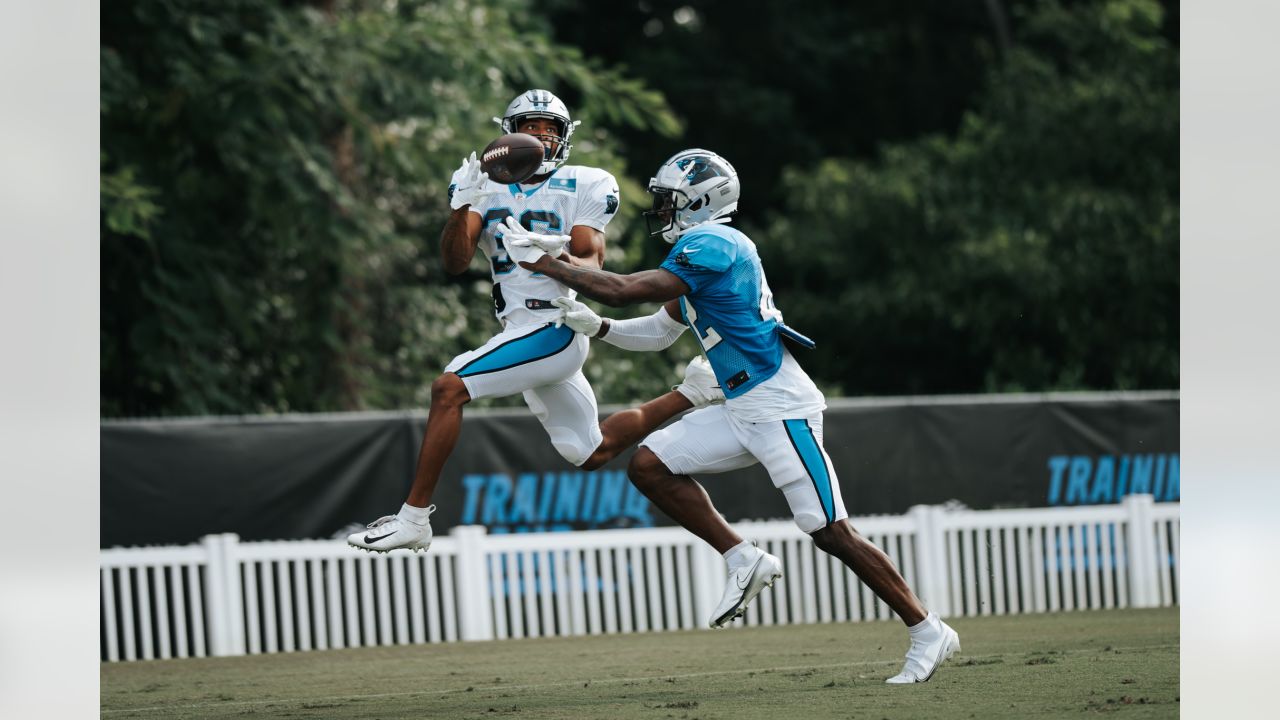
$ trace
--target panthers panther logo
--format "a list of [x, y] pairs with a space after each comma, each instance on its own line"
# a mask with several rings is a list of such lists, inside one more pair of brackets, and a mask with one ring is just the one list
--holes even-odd
[[606, 203], [606, 214], [612, 214], [616, 212], [619, 205], [619, 201], [617, 195], [610, 194], [605, 197]]
[[690, 185], [696, 185], [711, 178], [724, 175], [718, 168], [704, 157], [691, 157], [677, 161], [676, 166], [686, 173], [686, 179]]

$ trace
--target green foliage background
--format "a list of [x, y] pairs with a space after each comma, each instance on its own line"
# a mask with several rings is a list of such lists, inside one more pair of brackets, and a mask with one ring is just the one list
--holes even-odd
[[[1150, 0], [1007, 3], [1008, 17], [987, 16], [986, 4], [809, 3], [801, 14], [775, 3], [649, 2], [604, 9], [592, 2], [506, 0], [424, 1], [135, 0], [103, 7], [101, 58], [101, 413], [110, 417], [422, 407], [431, 381], [452, 356], [480, 344], [495, 331], [483, 261], [461, 278], [444, 275], [436, 253], [448, 179], [462, 158], [498, 133], [489, 119], [528, 86], [554, 89], [582, 120], [572, 161], [607, 168], [622, 181], [623, 208], [610, 227], [609, 269], [626, 271], [657, 264], [667, 247], [642, 233], [643, 181], [673, 150], [696, 145], [714, 148], [736, 163], [745, 182], [741, 225], [759, 244], [775, 294], [790, 323], [818, 339], [820, 348], [800, 359], [826, 389], [850, 394], [1177, 386], [1177, 18]], [[602, 403], [644, 400], [671, 384], [696, 347], [687, 336], [665, 353], [627, 353], [597, 342], [586, 370]]]
[[[955, 133], [887, 145], [873, 161], [837, 158], [783, 172], [784, 207], [764, 224], [762, 254], [776, 293], [789, 299], [788, 316], [802, 327], [851, 327], [858, 332], [827, 334], [829, 352], [813, 358], [814, 372], [856, 392], [1020, 391], [1178, 387], [1178, 71], [1176, 50], [1160, 35], [1161, 9], [1154, 2], [1112, 2], [1073, 10], [1044, 3], [1021, 18], [1022, 39], [989, 74]], [[829, 295], [794, 292], [805, 286], [831, 288]]]

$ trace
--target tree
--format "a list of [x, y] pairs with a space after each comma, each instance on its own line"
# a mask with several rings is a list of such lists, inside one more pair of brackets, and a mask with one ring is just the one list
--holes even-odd
[[[573, 160], [607, 168], [621, 180], [624, 206], [610, 227], [609, 269], [626, 271], [659, 263], [668, 246], [644, 236], [637, 220], [647, 199], [639, 182], [676, 149], [701, 145], [725, 154], [743, 174], [743, 213], [737, 222], [758, 241], [777, 299], [789, 322], [821, 342], [800, 360], [829, 391], [861, 394], [1166, 387], [1178, 384], [1177, 234], [1178, 38], [1176, 3], [1106, 0], [912, 4], [815, 0], [800, 14], [785, 3], [651, 0], [609, 8], [574, 0], [397, 1], [137, 0], [108, 8], [102, 19], [102, 413], [107, 416], [411, 408], [426, 404], [431, 380], [451, 357], [484, 341], [496, 327], [483, 297], [490, 283], [480, 258], [462, 278], [445, 276], [436, 257], [447, 179], [462, 157], [497, 134], [488, 121], [517, 91], [536, 85], [558, 91], [583, 120]], [[597, 342], [586, 370], [602, 402], [635, 402], [660, 392], [697, 347], [687, 338], [665, 353], [627, 353]]]
[[[489, 281], [479, 262], [466, 277], [446, 277], [437, 259], [438, 233], [447, 212], [445, 185], [460, 159], [498, 134], [489, 121], [519, 91], [533, 86], [570, 91], [584, 125], [573, 159], [605, 167], [620, 177], [626, 210], [612, 228], [611, 262], [628, 261], [627, 222], [644, 198], [616, 150], [611, 127], [626, 126], [669, 136], [680, 127], [659, 94], [619, 72], [548, 40], [549, 31], [525, 0], [289, 3], [266, 0], [141, 0], [105, 10], [102, 20], [101, 77], [102, 186], [101, 411], [104, 416], [319, 411], [422, 406], [432, 378], [452, 356], [485, 340], [496, 327], [483, 294]], [[669, 374], [669, 360], [651, 360]]]
[[1148, 0], [1114, 0], [1066, 6], [1049, 1], [1015, 13], [1014, 44], [990, 76], [954, 136], [937, 135], [886, 145], [874, 161], [832, 159], [786, 171], [787, 203], [760, 233], [774, 293], [791, 324], [818, 337], [821, 350], [805, 363], [835, 389], [850, 393], [927, 393], [1101, 388], [1120, 389], [1177, 387], [1178, 381], [1178, 55], [1162, 28], [1162, 7]]
[[[758, 223], [781, 204], [781, 174], [786, 167], [806, 167], [828, 157], [870, 157], [880, 142], [910, 140], [927, 132], [953, 132], [993, 56], [994, 31], [983, 3], [813, 0], [797, 6], [768, 0], [655, 0], [615, 4], [606, 15], [595, 2], [559, 0], [548, 4], [558, 39], [637, 74], [662, 92], [688, 127], [678, 141], [631, 128], [620, 131], [631, 166], [650, 173], [676, 150], [696, 146], [716, 151], [734, 163], [743, 180], [742, 220]], [[650, 249], [650, 264], [661, 260], [661, 246]]]

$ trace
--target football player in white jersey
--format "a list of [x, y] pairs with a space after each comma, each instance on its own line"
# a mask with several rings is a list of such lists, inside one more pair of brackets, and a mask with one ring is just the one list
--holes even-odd
[[671, 392], [641, 406], [616, 413], [600, 424], [595, 395], [581, 370], [588, 351], [588, 340], [561, 322], [564, 310], [552, 301], [574, 291], [554, 280], [515, 265], [505, 246], [516, 240], [578, 266], [600, 269], [604, 260], [605, 228], [619, 207], [619, 191], [615, 179], [603, 169], [567, 165], [575, 123], [561, 100], [546, 90], [530, 90], [513, 99], [498, 122], [504, 132], [525, 132], [542, 140], [546, 158], [534, 176], [522, 184], [499, 185], [482, 173], [474, 152], [454, 174], [449, 190], [452, 211], [440, 238], [445, 269], [453, 275], [466, 271], [478, 247], [492, 268], [494, 309], [503, 329], [481, 347], [457, 356], [434, 382], [427, 424], [410, 492], [400, 511], [369, 524], [368, 530], [348, 535], [349, 545], [382, 553], [397, 548], [425, 551], [431, 542], [431, 499], [443, 466], [459, 437], [463, 406], [473, 399], [521, 394], [543, 426], [556, 450], [569, 462], [587, 470], [598, 468], [677, 413], [721, 399], [708, 363], [698, 357], [686, 367], [685, 381]]
[[558, 260], [524, 239], [511, 243], [520, 265], [561, 282], [586, 296], [613, 307], [642, 302], [665, 302], [655, 315], [621, 321], [604, 319], [569, 296], [555, 301], [566, 309], [565, 323], [579, 332], [631, 350], [658, 350], [669, 346], [686, 328], [692, 328], [727, 399], [725, 403], [699, 410], [644, 438], [627, 471], [631, 481], [664, 512], [724, 555], [730, 571], [723, 596], [709, 623], [720, 628], [742, 614], [749, 602], [783, 573], [779, 559], [744, 541], [715, 509], [706, 493], [690, 474], [724, 472], [761, 463], [788, 501], [796, 523], [824, 551], [840, 559], [904, 620], [912, 639], [902, 671], [886, 682], [901, 684], [927, 681], [941, 663], [960, 649], [958, 634], [921, 604], [887, 555], [851, 528], [834, 468], [822, 445], [825, 398], [793, 358], [783, 338], [812, 347], [812, 342], [783, 324], [752, 240], [726, 225], [737, 208], [740, 186], [736, 171], [724, 158], [702, 149], [679, 152], [660, 167], [648, 188], [655, 201], [647, 216], [660, 222], [654, 232], [675, 245], [659, 269], [621, 275]]

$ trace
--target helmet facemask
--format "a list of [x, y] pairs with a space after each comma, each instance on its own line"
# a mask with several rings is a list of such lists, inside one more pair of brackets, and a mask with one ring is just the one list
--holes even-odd
[[651, 209], [643, 213], [649, 236], [653, 237], [661, 234], [667, 242], [673, 243], [678, 234], [674, 235], [670, 233], [674, 228], [675, 206], [675, 195], [672, 189], [652, 185], [647, 189], [652, 195], [652, 205]]
[[[504, 133], [518, 133], [521, 122], [530, 118], [546, 118], [554, 121], [559, 126], [558, 134], [552, 135], [542, 134], [532, 135], [544, 143], [545, 153], [544, 161], [534, 175], [536, 177], [552, 173], [568, 160], [572, 146], [570, 139], [580, 122], [571, 120], [567, 107], [558, 97], [545, 90], [530, 90], [514, 99], [509, 105], [503, 118], [493, 118], [500, 126]], [[551, 147], [547, 147], [547, 142], [553, 143]]]

